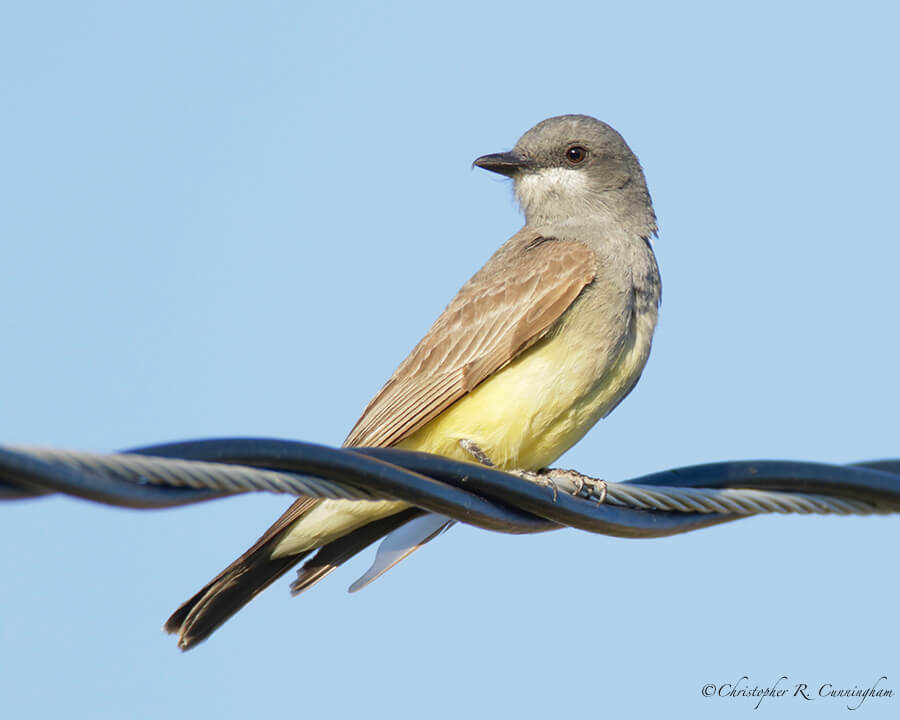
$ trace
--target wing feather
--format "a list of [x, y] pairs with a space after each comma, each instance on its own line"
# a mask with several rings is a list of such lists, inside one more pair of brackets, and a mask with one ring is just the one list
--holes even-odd
[[505, 244], [454, 298], [421, 341], [372, 400], [346, 439], [346, 446], [390, 446], [411, 435], [543, 336], [594, 278], [596, 269], [594, 252], [578, 242], [543, 237], [533, 231], [522, 231]]
[[[461, 290], [368, 406], [346, 440], [348, 446], [390, 446], [409, 436], [546, 334], [596, 274], [595, 254], [584, 245], [523, 230], [507, 242]], [[204, 640], [236, 611], [311, 551], [274, 559], [271, 552], [283, 536], [321, 501], [317, 498], [299, 498], [251, 548], [178, 609], [167, 621], [165, 630], [179, 634], [179, 644], [184, 650]], [[412, 507], [392, 517], [379, 519], [325, 545], [302, 569], [292, 588], [297, 593], [316, 583], [352, 555], [422, 512]], [[385, 545], [372, 569], [351, 587], [358, 590], [441, 532], [445, 519], [427, 515], [412, 528], [402, 532]]]

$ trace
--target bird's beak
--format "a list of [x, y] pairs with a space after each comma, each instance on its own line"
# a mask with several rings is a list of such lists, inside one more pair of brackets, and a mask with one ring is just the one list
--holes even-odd
[[521, 171], [530, 167], [535, 163], [521, 153], [514, 151], [499, 153], [484, 155], [476, 159], [473, 163], [473, 165], [511, 178]]

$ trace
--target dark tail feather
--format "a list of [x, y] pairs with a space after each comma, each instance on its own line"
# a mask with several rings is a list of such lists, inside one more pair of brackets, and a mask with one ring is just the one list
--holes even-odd
[[[178, 646], [185, 651], [204, 641], [234, 614], [282, 575], [299, 562], [310, 555], [314, 550], [277, 558], [271, 558], [272, 550], [285, 532], [301, 517], [319, 502], [313, 498], [302, 498], [295, 503], [254, 545], [176, 610], [164, 624], [165, 632], [178, 635]], [[365, 525], [319, 548], [315, 555], [303, 565], [290, 588], [295, 596], [312, 586], [346, 561], [373, 543], [424, 512], [416, 508], [410, 508]]]
[[400, 512], [365, 525], [348, 534], [321, 547], [313, 558], [307, 561], [298, 572], [298, 576], [291, 585], [291, 593], [296, 596], [308, 589], [321, 580], [346, 561], [373, 543], [416, 517], [422, 515], [424, 511], [416, 508], [410, 508]]
[[164, 624], [165, 632], [178, 635], [178, 646], [183, 650], [187, 650], [208, 638], [212, 633], [258, 594], [297, 563], [309, 555], [312, 551], [276, 558], [271, 557], [272, 550], [285, 532], [300, 518], [319, 502], [317, 498], [300, 498], [288, 510], [255, 544], [176, 610]]
[[183, 650], [187, 650], [205, 640], [234, 614], [312, 551], [273, 560], [262, 555], [242, 561], [236, 561], [200, 591], [176, 610], [164, 625], [165, 631], [178, 635], [178, 646]]

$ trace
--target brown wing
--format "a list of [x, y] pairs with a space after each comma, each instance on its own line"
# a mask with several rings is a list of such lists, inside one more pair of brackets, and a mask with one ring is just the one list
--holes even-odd
[[588, 247], [576, 242], [559, 240], [523, 230], [508, 241], [458, 293], [425, 336], [369, 404], [345, 441], [345, 446], [391, 446], [415, 432], [544, 335], [595, 275], [595, 255]]
[[[425, 336], [369, 405], [344, 444], [388, 446], [411, 434], [543, 336], [595, 275], [594, 253], [578, 243], [542, 237], [532, 232], [520, 232], [504, 245], [461, 290]], [[311, 551], [272, 559], [271, 551], [289, 529], [321, 501], [316, 498], [301, 497], [241, 556], [183, 605], [166, 621], [165, 630], [179, 635], [179, 646], [185, 650], [203, 641], [228, 618]], [[293, 588], [296, 593], [310, 586], [357, 552], [421, 511], [413, 508], [363, 527], [323, 547], [324, 557], [318, 555], [303, 568]]]

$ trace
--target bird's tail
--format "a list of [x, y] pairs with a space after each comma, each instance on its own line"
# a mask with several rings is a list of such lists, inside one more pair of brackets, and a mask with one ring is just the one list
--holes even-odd
[[295, 554], [272, 557], [273, 550], [298, 521], [320, 502], [315, 498], [299, 498], [286, 512], [256, 543], [183, 604], [169, 618], [163, 627], [166, 632], [178, 635], [178, 646], [184, 651], [202, 642], [245, 605], [296, 564], [316, 551], [316, 553], [301, 569], [292, 587], [294, 594], [302, 592], [318, 582], [346, 561], [376, 541], [424, 512], [416, 508], [409, 508], [362, 526], [318, 548], [314, 548]]
[[192, 597], [180, 606], [169, 618], [164, 627], [166, 632], [178, 635], [178, 647], [187, 650], [203, 641], [253, 598], [312, 551], [308, 551], [302, 554], [272, 559], [260, 553], [236, 561], [230, 565]]
[[182, 650], [186, 650], [205, 640], [227, 620], [273, 582], [314, 550], [272, 559], [272, 550], [296, 521], [318, 504], [319, 499], [304, 497], [293, 503], [283, 516], [243, 554], [222, 571], [193, 596], [185, 602], [169, 617], [164, 626], [166, 632], [178, 635], [178, 645]]

